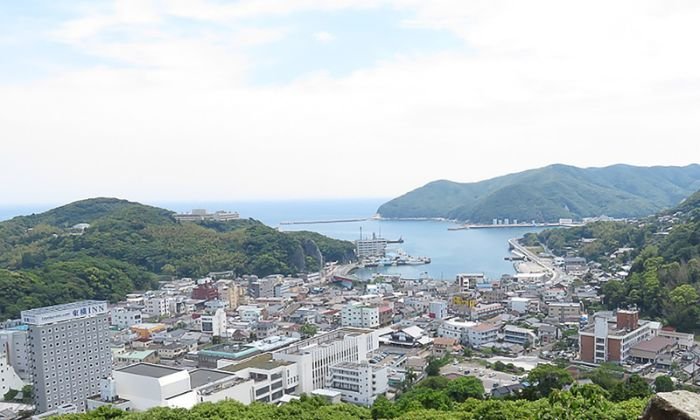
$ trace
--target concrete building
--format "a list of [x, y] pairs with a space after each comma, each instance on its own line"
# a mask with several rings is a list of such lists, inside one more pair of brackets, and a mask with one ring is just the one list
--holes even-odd
[[519, 314], [523, 314], [528, 312], [529, 308], [530, 299], [522, 297], [511, 297], [509, 300], [509, 308], [510, 310]]
[[678, 347], [675, 341], [670, 338], [657, 336], [645, 341], [641, 341], [635, 344], [630, 347], [630, 356], [636, 361], [640, 363], [648, 363], [657, 364], [662, 356], [671, 355]]
[[579, 322], [582, 312], [582, 304], [575, 302], [551, 302], [547, 305], [549, 318], [554, 318], [561, 322]]
[[225, 336], [227, 327], [227, 317], [226, 312], [222, 309], [218, 309], [213, 313], [203, 314], [201, 317], [201, 330], [203, 333], [212, 334], [212, 336]]
[[507, 325], [503, 328], [504, 336], [504, 341], [510, 343], [519, 344], [524, 346], [527, 342], [531, 345], [536, 344], [538, 340], [537, 336], [534, 331], [529, 329], [525, 328], [518, 327], [514, 325]]
[[115, 326], [121, 329], [128, 328], [136, 324], [139, 324], [143, 322], [142, 316], [142, 312], [138, 309], [129, 308], [121, 307], [117, 307], [110, 310], [110, 322], [112, 326]]
[[272, 360], [272, 353], [265, 353], [253, 357], [238, 363], [227, 365], [220, 369], [229, 372], [234, 372], [237, 376], [253, 380], [254, 382], [252, 394], [254, 401], [268, 403], [278, 403], [287, 395], [294, 393], [297, 389], [300, 374], [296, 363], [282, 360]]
[[380, 326], [379, 317], [379, 307], [375, 306], [370, 306], [359, 303], [348, 303], [341, 311], [341, 325], [344, 327], [371, 328], [376, 328]]
[[275, 292], [275, 286], [282, 281], [281, 276], [270, 276], [260, 279], [255, 276], [250, 276], [248, 284], [248, 294], [252, 299], [265, 298], [270, 298], [275, 297], [274, 290]]
[[485, 283], [485, 277], [484, 273], [463, 273], [456, 276], [456, 284], [458, 287], [460, 293], [465, 293], [472, 290], [475, 290], [478, 283]]
[[497, 323], [483, 322], [475, 325], [467, 329], [468, 344], [473, 347], [476, 348], [498, 341], [498, 334], [501, 328], [501, 325]]
[[24, 382], [32, 383], [32, 367], [30, 363], [28, 341], [28, 332], [24, 325], [5, 330], [0, 330], [0, 349], [3, 349], [9, 364]]
[[454, 319], [450, 319], [448, 320], [444, 320], [438, 328], [437, 333], [437, 337], [448, 338], [453, 338], [464, 345], [469, 345], [469, 329], [475, 327], [478, 323], [471, 321], [462, 321]]
[[191, 295], [192, 299], [209, 301], [210, 300], [219, 299], [219, 291], [217, 287], [213, 283], [209, 282], [205, 282], [200, 284], [193, 288]]
[[330, 367], [340, 362], [360, 362], [368, 360], [367, 354], [379, 348], [379, 341], [376, 331], [356, 328], [342, 328], [328, 333], [319, 335], [273, 353], [273, 359], [297, 363], [299, 371], [299, 393], [309, 393], [316, 389], [325, 387], [325, 383], [330, 373]]
[[386, 239], [377, 237], [373, 234], [371, 239], [361, 239], [355, 241], [356, 254], [358, 258], [377, 257], [384, 257], [386, 254], [386, 250], [388, 242]]
[[504, 306], [498, 303], [488, 304], [482, 304], [480, 303], [475, 306], [468, 308], [468, 316], [471, 321], [475, 321], [492, 318], [497, 315], [504, 312]]
[[86, 398], [99, 392], [100, 380], [110, 375], [112, 367], [107, 302], [99, 301], [82, 301], [73, 303], [22, 311], [21, 316], [23, 322], [29, 325], [28, 336], [30, 363], [33, 369], [34, 402], [39, 413], [55, 409], [66, 404], [74, 404], [83, 412]]
[[438, 337], [433, 340], [433, 355], [440, 358], [453, 353], [454, 352], [461, 350], [461, 346], [458, 340], [454, 338], [448, 338]]
[[428, 312], [429, 317], [437, 320], [441, 320], [447, 317], [448, 311], [448, 305], [446, 301], [432, 301], [429, 305], [429, 314]]
[[190, 408], [198, 402], [196, 393], [191, 389], [190, 377], [187, 371], [161, 365], [141, 363], [114, 370], [112, 375], [116, 383], [116, 392], [119, 397], [130, 401], [133, 409], [139, 411], [144, 411], [154, 407], [169, 407]]
[[170, 311], [169, 299], [165, 297], [152, 297], [144, 299], [144, 308], [143, 312], [151, 316], [156, 317], [162, 317], [169, 316], [171, 312]]
[[342, 362], [330, 367], [328, 377], [326, 381], [326, 388], [340, 392], [342, 396], [341, 399], [346, 402], [361, 405], [368, 406], [372, 405], [377, 397], [386, 393], [388, 386], [387, 367], [372, 365], [366, 362]]
[[190, 213], [182, 213], [174, 214], [173, 217], [177, 220], [183, 222], [191, 222], [208, 220], [217, 221], [237, 220], [240, 216], [238, 212], [221, 211], [217, 211], [213, 213], [208, 213], [206, 209], [192, 209]]
[[618, 310], [616, 314], [608, 313], [596, 314], [593, 324], [581, 329], [579, 335], [580, 360], [593, 363], [614, 362], [625, 362], [630, 356], [631, 347], [639, 342], [648, 340], [654, 336], [661, 326], [656, 323], [639, 319], [639, 312], [635, 310]]
[[4, 348], [0, 348], [0, 395], [3, 395], [12, 389], [20, 391], [25, 384], [25, 383], [15, 370], [9, 363], [9, 358], [7, 353]]
[[264, 319], [264, 308], [256, 306], [250, 305], [240, 305], [237, 310], [239, 316], [243, 322], [256, 322], [260, 320]]

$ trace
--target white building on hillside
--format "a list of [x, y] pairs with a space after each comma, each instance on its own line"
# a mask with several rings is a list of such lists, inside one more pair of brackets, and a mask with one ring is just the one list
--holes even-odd
[[379, 306], [370, 306], [359, 303], [348, 303], [341, 311], [341, 325], [344, 327], [371, 328], [376, 328], [380, 326], [379, 317]]

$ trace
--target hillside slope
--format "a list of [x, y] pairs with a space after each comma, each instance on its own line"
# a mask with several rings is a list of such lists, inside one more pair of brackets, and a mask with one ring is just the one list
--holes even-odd
[[555, 221], [560, 218], [575, 218], [599, 216], [603, 214], [615, 217], [638, 217], [650, 215], [663, 209], [677, 205], [682, 199], [700, 188], [700, 165], [695, 164], [682, 167], [638, 167], [626, 165], [617, 165], [601, 168], [580, 168], [564, 165], [554, 165], [499, 177], [475, 183], [458, 183], [450, 181], [435, 181], [383, 204], [377, 211], [386, 218], [439, 217], [489, 224], [494, 218], [527, 221]]
[[[349, 242], [335, 240], [309, 232], [282, 233], [255, 220], [240, 220], [221, 222], [180, 223], [173, 218], [170, 211], [127, 201], [110, 198], [96, 198], [77, 202], [35, 215], [19, 217], [0, 223], [0, 319], [17, 316], [22, 309], [44, 305], [61, 303], [86, 298], [117, 300], [135, 289], [155, 288], [159, 276], [202, 276], [213, 271], [233, 270], [238, 274], [256, 274], [262, 276], [275, 273], [288, 274], [318, 270], [324, 260], [345, 262], [354, 258], [353, 245]], [[89, 223], [90, 227], [83, 232], [70, 228], [78, 223]]]

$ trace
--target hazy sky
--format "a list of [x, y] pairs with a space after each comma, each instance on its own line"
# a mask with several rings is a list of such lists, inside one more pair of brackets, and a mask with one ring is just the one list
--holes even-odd
[[696, 1], [653, 1], [289, 0], [55, 1], [21, 0], [0, 4], [0, 204], [62, 202], [94, 196], [115, 196], [136, 200], [226, 200], [395, 196], [435, 179], [472, 181], [558, 162], [588, 167], [616, 163], [677, 165], [700, 161], [700, 3]]

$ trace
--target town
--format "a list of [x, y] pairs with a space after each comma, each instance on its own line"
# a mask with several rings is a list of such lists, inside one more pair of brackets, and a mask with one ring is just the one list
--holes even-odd
[[[621, 307], [611, 311], [599, 310], [601, 284], [624, 279], [629, 270], [628, 249], [618, 249], [610, 257], [618, 263], [603, 266], [579, 256], [554, 255], [541, 247], [514, 238], [509, 242], [517, 274], [489, 280], [483, 273], [460, 273], [454, 280], [408, 279], [396, 274], [376, 275], [364, 282], [347, 274], [354, 265], [327, 263], [321, 271], [297, 276], [237, 276], [232, 272], [215, 272], [203, 278], [176, 278], [161, 282], [158, 290], [130, 293], [123, 302], [84, 301], [23, 311], [20, 319], [5, 321], [0, 332], [0, 381], [8, 413], [35, 413], [33, 418], [94, 410], [104, 404], [135, 412], [157, 407], [191, 408], [199, 402], [233, 400], [246, 404], [254, 402], [285, 404], [305, 394], [318, 396], [331, 403], [344, 402], [370, 407], [380, 396], [392, 400], [410, 385], [435, 372], [448, 378], [476, 377], [483, 383], [486, 395], [495, 398], [519, 395], [528, 385], [528, 373], [543, 363], [565, 368], [579, 384], [591, 383], [591, 374], [614, 365], [618, 375], [637, 374], [650, 384], [658, 377], [667, 376], [677, 385], [694, 385], [700, 357], [693, 334], [676, 332], [673, 326], [641, 318], [637, 307]], [[356, 253], [364, 259], [385, 258], [387, 240], [375, 237], [356, 241]]]

